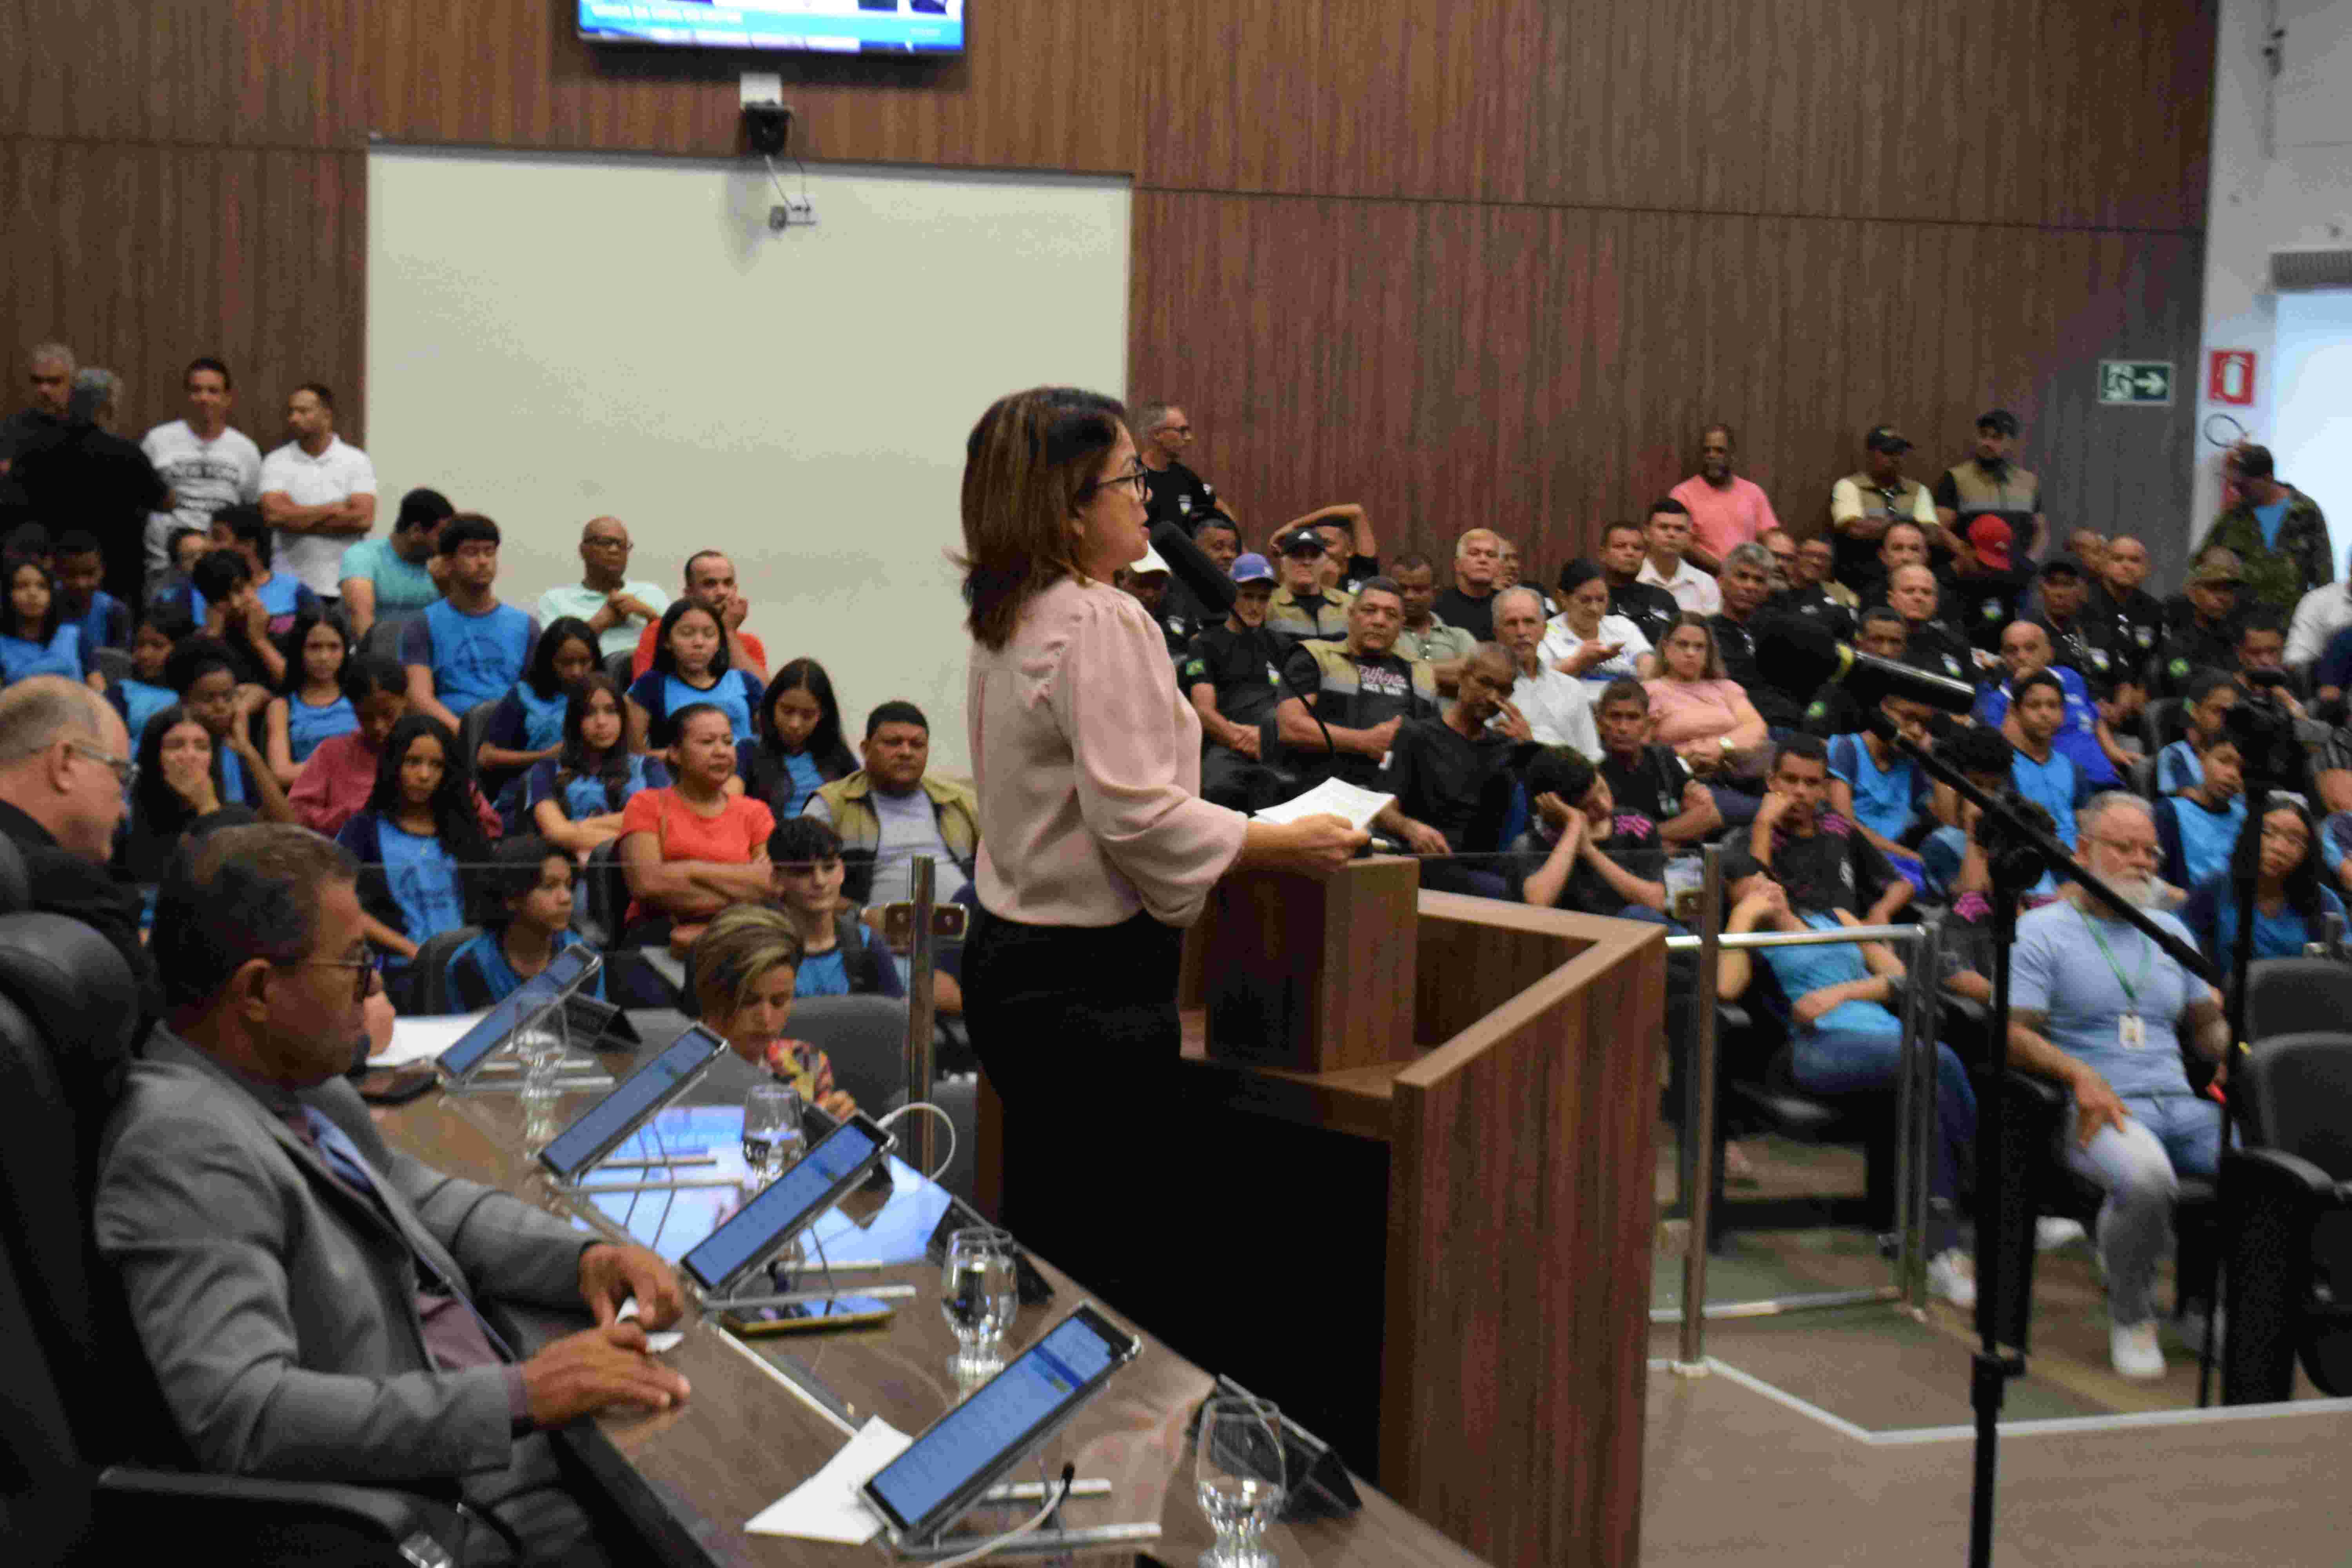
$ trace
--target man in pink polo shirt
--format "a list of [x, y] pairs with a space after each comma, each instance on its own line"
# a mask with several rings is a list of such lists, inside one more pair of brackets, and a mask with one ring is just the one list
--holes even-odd
[[1694, 531], [1685, 553], [1694, 564], [1710, 572], [1719, 571], [1722, 558], [1738, 543], [1758, 542], [1764, 533], [1781, 527], [1762, 488], [1734, 473], [1735, 436], [1730, 426], [1719, 423], [1705, 427], [1701, 437], [1699, 473], [1680, 482], [1669, 493], [1690, 512]]

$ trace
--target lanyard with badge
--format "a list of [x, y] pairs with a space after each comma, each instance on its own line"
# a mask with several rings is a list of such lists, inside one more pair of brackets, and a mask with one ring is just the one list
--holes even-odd
[[2120, 1047], [2130, 1051], [2144, 1048], [2147, 1043], [2146, 1022], [2137, 1010], [2139, 988], [2147, 984], [2155, 953], [2155, 943], [2143, 932], [2139, 933], [2143, 948], [2142, 962], [2137, 981], [2127, 980], [2101, 932], [2078, 906], [2076, 914], [2094, 939], [2126, 997], [2126, 1008], [2118, 1020], [2118, 1037]]

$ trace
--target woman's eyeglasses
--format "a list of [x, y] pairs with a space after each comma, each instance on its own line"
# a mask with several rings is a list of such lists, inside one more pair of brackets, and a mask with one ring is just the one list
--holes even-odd
[[1082, 489], [1081, 495], [1090, 494], [1097, 490], [1124, 486], [1130, 486], [1136, 498], [1142, 499], [1148, 495], [1149, 470], [1138, 461], [1130, 469], [1110, 479], [1092, 481]]

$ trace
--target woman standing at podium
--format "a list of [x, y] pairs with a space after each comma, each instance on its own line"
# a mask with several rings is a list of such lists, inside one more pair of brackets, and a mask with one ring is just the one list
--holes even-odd
[[1162, 1197], [1185, 1152], [1167, 1125], [1180, 1040], [1175, 993], [1182, 929], [1199, 917], [1213, 883], [1237, 865], [1328, 877], [1366, 842], [1366, 835], [1328, 816], [1276, 826], [1199, 799], [1201, 722], [1180, 692], [1159, 626], [1112, 577], [1147, 552], [1146, 480], [1119, 403], [1076, 389], [1038, 389], [999, 399], [970, 435], [961, 500], [970, 632], [967, 721], [982, 810], [976, 886], [980, 908], [961, 973], [969, 1034], [1003, 1108], [1003, 1220], [1024, 1242], [1129, 1310], [1150, 1288], [1146, 1253], [1175, 1244]]

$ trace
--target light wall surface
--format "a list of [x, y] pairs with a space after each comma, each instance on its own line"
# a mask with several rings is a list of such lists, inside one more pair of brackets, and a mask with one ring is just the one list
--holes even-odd
[[965, 772], [964, 637], [953, 567], [963, 441], [978, 413], [1004, 391], [1050, 381], [1123, 391], [1129, 281], [1129, 187], [1121, 178], [817, 165], [805, 177], [819, 225], [772, 236], [766, 224], [778, 194], [757, 162], [394, 149], [369, 157], [368, 447], [386, 498], [427, 484], [502, 526], [501, 597], [529, 606], [547, 585], [577, 579], [580, 526], [604, 513], [628, 522], [636, 546], [630, 574], [677, 590], [685, 557], [706, 547], [732, 554], [772, 667], [800, 654], [818, 656], [833, 673], [854, 742], [868, 709], [886, 699], [912, 699], [931, 717], [936, 765]]

